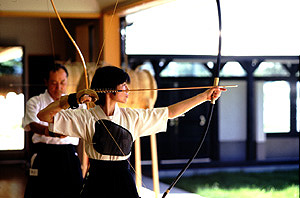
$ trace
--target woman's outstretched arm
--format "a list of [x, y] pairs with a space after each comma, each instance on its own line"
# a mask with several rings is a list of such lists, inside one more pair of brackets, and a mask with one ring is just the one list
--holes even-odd
[[169, 114], [169, 118], [174, 118], [186, 112], [202, 103], [206, 101], [211, 101], [213, 97], [215, 100], [219, 98], [221, 94], [222, 91], [226, 91], [226, 89], [224, 88], [213, 88], [206, 90], [206, 91], [188, 99], [181, 101], [172, 105], [168, 106]]

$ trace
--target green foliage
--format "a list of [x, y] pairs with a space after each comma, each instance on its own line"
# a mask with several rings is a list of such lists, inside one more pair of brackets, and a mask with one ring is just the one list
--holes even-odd
[[22, 61], [17, 59], [11, 59], [13, 60], [6, 61], [1, 63], [0, 61], [0, 75], [3, 74], [14, 74], [19, 72], [18, 70], [22, 69]]
[[[281, 171], [258, 173], [248, 173], [242, 172], [230, 173], [224, 172], [198, 176], [188, 177], [181, 178], [175, 187], [181, 188], [190, 192], [196, 193], [202, 196], [209, 198], [250, 198], [254, 197], [261, 198], [294, 198], [299, 197], [299, 170], [294, 170], [292, 171]], [[166, 183], [170, 183], [173, 179], [163, 179], [162, 181]]]

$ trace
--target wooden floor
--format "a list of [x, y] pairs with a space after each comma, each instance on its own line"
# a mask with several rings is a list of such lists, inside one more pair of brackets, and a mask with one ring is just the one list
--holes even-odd
[[0, 164], [0, 198], [20, 198], [24, 197], [24, 193], [27, 180], [26, 173], [26, 169], [25, 165], [21, 164], [16, 165]]

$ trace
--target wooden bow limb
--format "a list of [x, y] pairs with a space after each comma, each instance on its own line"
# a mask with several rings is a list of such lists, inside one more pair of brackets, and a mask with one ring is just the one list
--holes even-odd
[[[89, 87], [88, 79], [87, 68], [84, 58], [84, 57], [80, 49], [75, 41], [72, 37], [62, 21], [60, 16], [54, 4], [53, 0], [50, 0], [53, 8], [58, 19], [65, 32], [68, 36], [75, 47], [80, 57], [81, 61], [83, 65], [83, 67], [85, 78], [85, 86], [87, 90]], [[84, 178], [85, 176], [85, 175], [87, 172], [89, 164], [88, 157], [85, 151], [85, 147], [83, 144], [83, 152], [82, 167], [82, 174]], [[89, 108], [88, 104], [87, 107], [88, 108]]]
[[75, 41], [72, 37], [62, 21], [60, 16], [54, 4], [53, 0], [50, 0], [55, 13], [59, 21], [65, 32], [68, 36], [75, 47], [80, 57], [81, 61], [83, 65], [85, 78], [85, 83], [87, 90], [89, 86], [88, 80], [87, 67], [85, 62], [84, 57], [79, 47]]

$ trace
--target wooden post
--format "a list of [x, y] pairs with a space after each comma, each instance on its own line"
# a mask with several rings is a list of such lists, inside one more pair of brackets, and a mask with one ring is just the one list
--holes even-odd
[[152, 165], [152, 170], [153, 186], [153, 190], [155, 193], [155, 198], [158, 198], [160, 193], [159, 182], [158, 165], [157, 149], [156, 136], [155, 134], [154, 134], [150, 136], [151, 147]]
[[141, 153], [140, 142], [140, 138], [137, 138], [135, 141], [135, 170], [136, 182], [136, 186], [139, 193], [140, 193], [140, 190], [142, 186], [142, 179], [141, 162]]
[[113, 15], [104, 14], [102, 18], [101, 17], [102, 23], [100, 23], [100, 28], [102, 28], [102, 38], [101, 46], [104, 45], [102, 50], [101, 53], [102, 60], [107, 63], [115, 66], [120, 67], [121, 65], [120, 38], [120, 24], [119, 26], [120, 21], [119, 17], [117, 15], [111, 16]]

